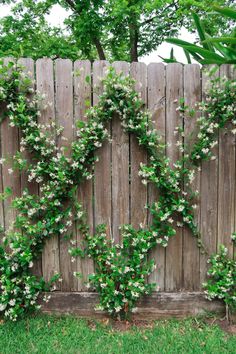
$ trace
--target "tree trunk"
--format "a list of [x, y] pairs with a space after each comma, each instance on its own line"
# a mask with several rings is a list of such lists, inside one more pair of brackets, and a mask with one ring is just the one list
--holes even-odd
[[134, 38], [132, 40], [130, 44], [131, 46], [130, 50], [130, 54], [131, 62], [138, 62], [138, 47], [137, 49], [138, 43], [138, 35], [137, 31], [135, 31], [134, 36]]
[[93, 41], [96, 47], [98, 54], [100, 60], [106, 60], [105, 54], [99, 39], [95, 37], [94, 39], [93, 37]]
[[130, 58], [131, 62], [138, 62], [138, 29], [136, 16], [135, 15], [130, 18], [129, 28], [130, 36]]

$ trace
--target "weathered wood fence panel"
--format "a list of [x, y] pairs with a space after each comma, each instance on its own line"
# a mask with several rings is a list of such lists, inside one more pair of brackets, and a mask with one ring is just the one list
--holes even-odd
[[[141, 224], [151, 224], [151, 218], [144, 206], [158, 199], [158, 192], [151, 186], [145, 187], [138, 176], [139, 164], [147, 160], [146, 152], [139, 147], [135, 137], [124, 133], [120, 125], [119, 117], [115, 116], [112, 123], [107, 126], [113, 140], [104, 144], [95, 154], [100, 158], [95, 167], [93, 179], [82, 184], [78, 191], [78, 198], [86, 209], [91, 233], [99, 223], [107, 223], [107, 235], [116, 242], [120, 241], [119, 225], [131, 222], [136, 228]], [[208, 77], [195, 63], [187, 65], [154, 63], [147, 66], [142, 63], [133, 63], [117, 62], [112, 64], [118, 73], [123, 71], [125, 75], [130, 74], [136, 81], [135, 87], [151, 112], [154, 125], [167, 144], [166, 152], [172, 166], [180, 154], [176, 146], [177, 141], [183, 139], [189, 143], [193, 138], [190, 133], [194, 131], [195, 121], [182, 116], [177, 109], [179, 99], [183, 97], [188, 105], [194, 106], [205, 94]], [[44, 102], [50, 102], [42, 112], [38, 120], [39, 124], [55, 122], [64, 126], [64, 139], [54, 139], [58, 147], [68, 146], [75, 137], [75, 125], [77, 120], [86, 120], [85, 112], [88, 107], [98, 103], [99, 95], [102, 91], [101, 78], [105, 75], [109, 62], [97, 61], [92, 64], [88, 61], [77, 61], [73, 63], [69, 60], [58, 59], [55, 63], [50, 59], [44, 58], [35, 63], [30, 59], [19, 60], [25, 67], [25, 71], [35, 78], [35, 89], [46, 96]], [[216, 159], [203, 163], [194, 183], [194, 189], [200, 192], [197, 200], [196, 219], [202, 234], [203, 241], [209, 253], [216, 251], [218, 244], [223, 243], [229, 247], [232, 256], [234, 248], [230, 242], [230, 235], [236, 227], [235, 180], [236, 175], [235, 154], [235, 136], [228, 130], [219, 134], [219, 145], [214, 148]], [[167, 249], [157, 247], [149, 256], [156, 260], [157, 268], [147, 281], [156, 282], [156, 290], [172, 292], [181, 291], [200, 291], [202, 282], [206, 275], [206, 256], [200, 254], [196, 241], [187, 229], [177, 228], [177, 235], [171, 239]], [[84, 283], [90, 273], [94, 272], [94, 263], [89, 259], [72, 261], [68, 253], [69, 242], [55, 236], [46, 242], [42, 256], [35, 266], [35, 273], [43, 276], [47, 281], [56, 271], [62, 274], [63, 282], [56, 287], [64, 292], [80, 292], [86, 289]], [[7, 164], [0, 167], [0, 191], [8, 186], [12, 187], [15, 196], [20, 194], [24, 187], [29, 187], [32, 193], [39, 193], [38, 186], [28, 182], [27, 174], [9, 173]], [[20, 132], [16, 129], [9, 127], [9, 123], [6, 119], [1, 125], [1, 157], [12, 156], [19, 147]], [[10, 200], [0, 202], [0, 218], [3, 225], [8, 228], [15, 215], [10, 206]], [[222, 66], [215, 75], [235, 77], [235, 73], [231, 66]], [[72, 232], [74, 241], [81, 245], [82, 241], [81, 236], [73, 225]], [[175, 128], [180, 125], [184, 128], [185, 133], [182, 137], [174, 134]], [[76, 280], [73, 276], [74, 271], [82, 273], [82, 279]], [[91, 84], [85, 81], [86, 76], [91, 77]]]

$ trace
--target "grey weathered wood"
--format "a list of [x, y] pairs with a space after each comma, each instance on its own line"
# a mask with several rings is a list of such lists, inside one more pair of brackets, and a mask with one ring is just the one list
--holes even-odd
[[[217, 240], [218, 222], [217, 218], [218, 208], [218, 153], [218, 144], [213, 150], [213, 154], [216, 158], [215, 160], [205, 161], [202, 162], [201, 183], [201, 197], [200, 201], [201, 219], [201, 224], [200, 228], [202, 240], [206, 249], [207, 253], [200, 254], [200, 284], [205, 281], [206, 277], [207, 269], [207, 261], [210, 254], [216, 252], [217, 244]], [[206, 96], [206, 91], [209, 84], [209, 77], [205, 70], [202, 73], [202, 99], [204, 100]], [[218, 70], [215, 74], [216, 78], [219, 74]]]
[[[39, 124], [46, 124], [51, 122], [55, 122], [55, 116], [54, 93], [54, 86], [53, 61], [50, 59], [44, 58], [36, 61], [36, 81], [37, 91], [41, 94], [46, 94], [45, 103], [50, 103], [47, 108], [41, 111], [41, 115], [38, 119]], [[57, 236], [53, 236], [47, 240], [42, 254], [42, 264], [43, 276], [46, 281], [49, 281], [56, 271], [58, 274], [60, 271], [59, 256], [59, 244]]]
[[[91, 85], [85, 80], [88, 75], [91, 79], [91, 64], [88, 60], [86, 61], [76, 61], [74, 64], [74, 106], [75, 124], [77, 120], [86, 121], [87, 119], [85, 112], [91, 105], [92, 94], [91, 89]], [[84, 180], [78, 189], [78, 200], [82, 203], [83, 207], [86, 212], [88, 225], [90, 226], [90, 232], [93, 233], [94, 231], [93, 208], [93, 180]], [[90, 258], [80, 259], [78, 256], [77, 261], [77, 272], [81, 272], [82, 276], [83, 277], [78, 279], [78, 291], [85, 290], [85, 283], [88, 279], [88, 275], [94, 272], [94, 267], [93, 262]], [[83, 246], [83, 238], [79, 231], [77, 233], [77, 241], [79, 247]]]
[[[177, 126], [182, 126], [183, 123], [176, 109], [179, 105], [179, 99], [183, 97], [183, 66], [180, 64], [174, 63], [168, 65], [166, 68], [166, 100], [167, 104], [166, 109], [166, 140], [169, 145], [167, 147], [167, 155], [170, 159], [170, 165], [173, 166], [173, 163], [181, 156], [176, 146], [176, 142], [182, 137], [174, 135], [174, 131]], [[169, 242], [166, 252], [166, 291], [173, 291], [177, 289], [181, 289], [183, 284], [182, 280], [182, 258], [183, 254], [182, 247], [182, 229], [176, 229], [176, 234]]]
[[[22, 58], [18, 60], [18, 66], [19, 64], [22, 70], [32, 81], [31, 87], [35, 90], [35, 64], [32, 58]], [[26, 189], [28, 190], [30, 194], [38, 195], [39, 191], [38, 185], [36, 181], [34, 180], [30, 182], [28, 182], [28, 176], [27, 171], [22, 171], [20, 176], [21, 178], [21, 194], [25, 188]], [[41, 278], [42, 274], [42, 256], [40, 255], [38, 259], [34, 262], [34, 265], [32, 270], [34, 274]], [[33, 158], [32, 154], [28, 151], [26, 149], [23, 153], [23, 157], [27, 160], [29, 164], [33, 163]], [[22, 135], [20, 130], [19, 135], [19, 136], [21, 140]], [[28, 98], [29, 98], [33, 97], [30, 94]]]
[[[179, 318], [183, 318], [189, 316], [195, 316], [204, 314], [207, 312], [213, 312], [222, 315], [224, 312], [224, 307], [222, 303], [217, 301], [211, 302], [205, 299], [204, 294], [199, 292], [177, 293], [155, 293], [141, 299], [137, 305], [137, 310], [132, 316], [133, 319], [144, 320], [148, 320], [163, 319], [172, 317]], [[51, 294], [51, 298], [48, 303], [40, 302], [42, 305], [42, 312], [46, 313], [71, 314], [83, 317], [103, 318], [108, 316], [105, 312], [93, 310], [98, 303], [98, 295], [95, 293], [82, 292], [78, 293], [67, 293], [55, 292]]]
[[[95, 226], [105, 223], [107, 226], [107, 233], [110, 238], [111, 236], [111, 212], [112, 214], [111, 205], [111, 146], [109, 142], [105, 141], [102, 146], [96, 153], [100, 161], [95, 165], [94, 174], [94, 210]], [[104, 61], [95, 61], [93, 64], [93, 104], [96, 105], [99, 100], [99, 94], [101, 94], [103, 90], [101, 82], [102, 77], [106, 76], [106, 71], [108, 66], [108, 62]], [[110, 122], [107, 126], [108, 131], [111, 132], [111, 125]]]
[[[2, 168], [2, 177], [3, 191], [6, 187], [10, 187], [12, 190], [12, 194], [9, 198], [5, 199], [3, 203], [4, 207], [5, 229], [8, 230], [10, 226], [15, 219], [16, 215], [16, 211], [11, 207], [11, 203], [13, 199], [21, 194], [21, 183], [20, 172], [16, 170], [10, 174], [8, 170], [12, 168], [12, 158], [19, 149], [19, 132], [18, 128], [14, 127], [10, 127], [9, 123], [9, 119], [10, 118], [6, 117], [1, 124], [1, 139], [2, 157], [7, 159]], [[4, 64], [6, 65], [10, 62], [15, 62], [14, 58], [4, 58]]]
[[[71, 152], [70, 147], [74, 137], [73, 126], [74, 126], [73, 111], [73, 69], [72, 62], [67, 59], [57, 59], [55, 63], [55, 84], [56, 90], [55, 94], [56, 110], [56, 120], [59, 126], [64, 127], [63, 133], [58, 138], [57, 144], [59, 148], [63, 147], [67, 148], [62, 153], [69, 157]], [[69, 255], [68, 250], [70, 244], [70, 240], [65, 240], [62, 235], [59, 239], [60, 263], [60, 268], [63, 281], [61, 287], [62, 291], [68, 291], [77, 289], [77, 281], [73, 274], [76, 269], [76, 262], [72, 262], [73, 258]], [[67, 231], [67, 234], [72, 233], [73, 235], [71, 239], [76, 240], [76, 236], [72, 225], [72, 227]]]
[[[193, 237], [192, 232], [185, 226], [183, 237], [183, 288], [189, 290], [198, 290], [199, 286], [200, 278], [199, 249], [197, 245], [197, 239]], [[185, 104], [191, 108], [195, 109], [195, 104], [201, 100], [201, 86], [200, 67], [196, 64], [184, 65], [184, 98]], [[190, 147], [190, 149], [196, 138], [196, 121], [197, 117], [184, 117], [184, 141], [186, 145]], [[195, 179], [191, 186], [194, 191], [200, 191], [200, 172], [196, 170]], [[199, 197], [194, 201], [197, 206], [197, 208], [194, 214], [197, 225], [200, 226], [200, 220]]]
[[[152, 119], [154, 128], [157, 129], [158, 133], [162, 138], [165, 144], [165, 131], [166, 127], [165, 110], [166, 105], [165, 96], [165, 65], [161, 63], [150, 63], [147, 68], [148, 101], [148, 108], [152, 115]], [[162, 246], [158, 246], [153, 250], [151, 251], [149, 257], [154, 260], [157, 267], [155, 271], [149, 276], [149, 283], [156, 283], [156, 289], [164, 290], [165, 284], [165, 250]], [[148, 185], [148, 204], [158, 201], [158, 197], [159, 193], [156, 187], [152, 185]], [[152, 222], [152, 216], [149, 212], [148, 219], [149, 226]]]
[[[140, 163], [147, 163], [147, 155], [145, 150], [141, 147], [139, 145], [135, 136], [131, 135], [130, 144], [130, 153], [131, 175], [131, 189], [130, 202], [131, 222], [133, 226], [137, 228], [140, 224], [147, 225], [147, 212], [145, 208], [147, 201], [147, 187], [142, 184], [141, 179], [138, 174], [140, 167]], [[140, 94], [141, 98], [146, 105], [147, 103], [147, 66], [143, 63], [136, 63], [131, 63], [130, 72], [131, 77], [135, 80], [135, 90]]]
[[[234, 227], [235, 211], [235, 181], [236, 177], [235, 164], [231, 162], [235, 161], [235, 135], [231, 132], [232, 126], [231, 124], [227, 124], [227, 129], [220, 131], [219, 136], [219, 169], [218, 176], [219, 180], [218, 203], [218, 245], [223, 244], [228, 248], [229, 254], [233, 258], [233, 244], [231, 240], [231, 234], [235, 231]], [[233, 78], [233, 73], [230, 65], [222, 65], [220, 68], [220, 77]]]
[[[129, 222], [129, 153], [129, 135], [125, 133], [121, 125], [120, 116], [114, 115], [112, 123], [112, 232], [114, 241], [117, 243], [120, 241], [120, 237], [119, 226], [123, 224], [128, 224]], [[129, 73], [129, 64], [125, 62], [116, 62], [112, 64], [118, 74], [122, 72], [126, 77]]]
[[[209, 254], [200, 256], [200, 267], [196, 242], [188, 231], [178, 229], [177, 234], [170, 242], [166, 252], [160, 248], [152, 251], [150, 257], [154, 257], [158, 266], [156, 271], [150, 276], [149, 281], [154, 282], [164, 291], [198, 290], [206, 277], [207, 265], [206, 261], [211, 253], [215, 252], [218, 244], [223, 243], [233, 252], [230, 236], [235, 227], [236, 214], [235, 161], [235, 138], [230, 131], [220, 132], [220, 145], [213, 150], [217, 160], [202, 163], [201, 182], [199, 189], [199, 175], [193, 187], [201, 190], [201, 198], [196, 216], [199, 222], [199, 213], [201, 213], [200, 227], [203, 241]], [[114, 117], [112, 125], [113, 144], [107, 143], [96, 153], [101, 157], [95, 168], [95, 181], [85, 181], [79, 188], [78, 197], [82, 202], [88, 214], [88, 221], [93, 233], [95, 224], [104, 223], [108, 225], [107, 233], [118, 242], [120, 241], [118, 229], [119, 224], [131, 221], [136, 228], [141, 223], [151, 222], [151, 218], [143, 207], [148, 198], [149, 203], [158, 198], [158, 192], [150, 186], [148, 193], [138, 176], [139, 162], [146, 162], [146, 154], [138, 145], [135, 137], [132, 137], [130, 145], [131, 159], [131, 176], [129, 176], [129, 154], [128, 137], [122, 130], [118, 117]], [[87, 105], [98, 102], [98, 95], [103, 89], [100, 83], [100, 77], [104, 76], [108, 62], [94, 62], [92, 85], [97, 85], [92, 94], [90, 85], [84, 81], [87, 75], [91, 76], [91, 65], [89, 61], [77, 61], [74, 65], [74, 71], [82, 69], [80, 76], [72, 75], [72, 62], [60, 59], [56, 63], [56, 83], [54, 80], [53, 62], [47, 58], [36, 61], [36, 81], [38, 90], [47, 95], [45, 102], [51, 102], [38, 119], [39, 123], [48, 123], [56, 120], [65, 127], [64, 135], [68, 138], [67, 142], [58, 139], [59, 145], [69, 144], [74, 137], [73, 123], [75, 119], [85, 120], [85, 110]], [[140, 63], [131, 63], [131, 74], [137, 80], [136, 87], [151, 111], [155, 127], [172, 146], [166, 148], [172, 164], [179, 156], [175, 143], [178, 138], [173, 133], [176, 126], [182, 123], [176, 111], [179, 98], [184, 96], [186, 103], [191, 105], [200, 98], [199, 79], [200, 74], [198, 65], [188, 65], [170, 64], [165, 67], [161, 64], [152, 64], [147, 67]], [[78, 260], [71, 265], [71, 258], [68, 254], [68, 244], [60, 239], [60, 253], [58, 237], [53, 237], [45, 243], [42, 266], [44, 279], [48, 281], [55, 272], [62, 272], [63, 281], [62, 291], [85, 291], [84, 282], [90, 273], [94, 272], [93, 262], [89, 260]], [[7, 171], [11, 166], [6, 163], [2, 168], [0, 179], [0, 191], [7, 186], [13, 187], [13, 196], [18, 195], [27, 185], [34, 194], [35, 185], [28, 182], [25, 174], [14, 173], [10, 176]], [[1, 125], [1, 148], [2, 156], [13, 155], [19, 147], [19, 133], [17, 129], [9, 127], [9, 122], [7, 118]], [[0, 220], [7, 228], [16, 216], [10, 207], [10, 199], [0, 204]], [[149, 316], [152, 311], [155, 315], [155, 302], [149, 304], [149, 298], [146, 298], [148, 311], [141, 306], [137, 316]], [[195, 125], [194, 120], [185, 120], [185, 141], [194, 138], [189, 136]], [[25, 66], [25, 70], [33, 73], [34, 65], [32, 59], [21, 59], [20, 62]], [[119, 71], [129, 72], [129, 63], [119, 62], [113, 65]], [[232, 67], [222, 66], [219, 74], [235, 75]], [[202, 96], [205, 97], [206, 84], [209, 80], [208, 76], [202, 73]], [[83, 277], [79, 282], [73, 276], [73, 270], [81, 272]], [[82, 236], [74, 234], [78, 244], [82, 242]], [[172, 308], [172, 313], [181, 314], [180, 310]], [[84, 311], [83, 306], [76, 310], [77, 314]], [[57, 107], [57, 115], [55, 115], [55, 99]], [[73, 105], [73, 83], [75, 100]], [[191, 306], [198, 304], [197, 299]], [[40, 275], [40, 269], [35, 273]], [[169, 301], [176, 302], [169, 297]], [[56, 84], [56, 93], [53, 91]]]
[[[31, 87], [35, 89], [35, 85], [34, 81], [35, 77], [34, 63], [33, 59], [29, 58], [22, 58], [18, 60], [18, 65], [22, 66], [22, 71], [32, 80], [32, 84]], [[26, 187], [30, 193], [33, 194], [38, 194], [38, 185], [35, 181], [29, 182], [28, 181], [26, 170], [21, 173], [21, 188], [22, 192]], [[32, 163], [32, 156], [27, 150], [23, 152], [24, 159], [25, 158], [30, 162], [28, 163]], [[22, 135], [20, 131], [20, 139]]]

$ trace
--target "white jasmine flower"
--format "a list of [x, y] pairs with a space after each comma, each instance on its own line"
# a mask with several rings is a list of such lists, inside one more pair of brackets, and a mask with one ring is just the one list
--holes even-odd
[[15, 299], [11, 299], [9, 302], [9, 305], [13, 307], [14, 305], [15, 307], [16, 301]]

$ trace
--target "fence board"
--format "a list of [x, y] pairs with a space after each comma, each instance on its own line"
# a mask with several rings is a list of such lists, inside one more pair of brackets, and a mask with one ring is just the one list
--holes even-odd
[[[72, 73], [73, 69], [72, 62], [67, 59], [57, 59], [55, 63], [55, 78], [56, 90], [55, 94], [56, 102], [56, 120], [58, 125], [64, 127], [63, 133], [58, 138], [58, 148], [64, 147], [66, 148], [65, 153], [68, 157], [70, 154], [70, 148], [69, 148], [74, 137], [73, 127], [74, 123], [73, 116], [73, 80]], [[60, 237], [59, 240], [60, 264], [61, 273], [63, 281], [61, 287], [63, 291], [77, 290], [77, 281], [73, 274], [76, 269], [76, 262], [72, 263], [73, 258], [69, 255], [68, 250], [70, 244], [70, 240], [65, 240], [64, 237]], [[72, 239], [76, 239], [73, 226], [68, 230], [67, 234], [71, 233], [73, 234]]]
[[[19, 132], [18, 128], [14, 127], [10, 127], [9, 123], [9, 119], [10, 118], [6, 117], [1, 124], [1, 133], [2, 153], [2, 157], [6, 158], [6, 162], [2, 165], [2, 175], [3, 191], [6, 187], [10, 187], [12, 190], [12, 194], [9, 198], [5, 199], [3, 203], [4, 207], [5, 227], [7, 231], [14, 220], [16, 216], [16, 211], [11, 208], [11, 202], [16, 196], [20, 196], [21, 192], [21, 180], [19, 171], [13, 171], [11, 174], [12, 164], [12, 158], [19, 149]], [[3, 60], [5, 65], [15, 60], [12, 58], [7, 58]]]
[[[35, 88], [35, 81], [34, 83], [35, 75], [35, 65], [33, 59], [29, 58], [22, 58], [18, 60], [18, 64], [22, 67], [22, 71], [32, 80], [32, 84], [31, 86], [34, 90]], [[26, 189], [28, 190], [30, 194], [33, 194], [38, 195], [39, 191], [38, 185], [35, 180], [28, 182], [28, 176], [26, 171], [22, 171], [20, 176], [21, 178], [21, 194], [25, 188]], [[42, 257], [40, 254], [40, 256], [34, 263], [34, 265], [32, 271], [34, 274], [40, 277], [42, 276]], [[23, 157], [31, 164], [33, 161], [33, 156], [26, 149], [23, 153]], [[22, 136], [21, 132], [20, 131], [19, 134], [20, 140]], [[29, 94], [29, 98], [30, 100], [30, 96]]]
[[[218, 176], [219, 180], [218, 203], [218, 246], [223, 243], [228, 249], [229, 253], [232, 258], [233, 254], [233, 245], [231, 241], [230, 236], [234, 231], [235, 203], [235, 180], [236, 176], [235, 171], [235, 164], [231, 162], [235, 160], [235, 137], [231, 131], [232, 125], [228, 124], [228, 129], [220, 132], [219, 135], [219, 169]], [[223, 77], [232, 78], [232, 73], [230, 65], [222, 65], [220, 68], [220, 76]]]
[[[190, 290], [194, 290], [199, 289], [200, 275], [199, 253], [199, 249], [197, 245], [197, 239], [192, 237], [192, 233], [187, 227], [184, 229], [183, 240], [183, 285], [184, 289]], [[195, 64], [184, 65], [184, 98], [185, 104], [191, 108], [195, 108], [195, 104], [200, 101], [201, 97], [201, 86], [200, 69], [199, 65]], [[184, 117], [184, 141], [187, 146], [191, 146], [196, 138], [196, 134], [193, 133], [196, 131], [196, 117]], [[200, 172], [197, 171], [195, 175], [195, 179], [191, 186], [194, 191], [200, 191]], [[197, 208], [195, 212], [195, 220], [200, 227], [200, 221], [199, 198], [196, 198], [196, 202]]]
[[[96, 153], [100, 161], [95, 165], [94, 184], [94, 205], [95, 227], [99, 224], [106, 223], [107, 227], [107, 233], [111, 238], [111, 171], [111, 146], [109, 142], [105, 141], [102, 146]], [[106, 75], [106, 69], [109, 63], [105, 61], [95, 61], [93, 65], [93, 104], [96, 105], [99, 99], [98, 96], [102, 93], [103, 87], [102, 89], [101, 78]], [[111, 131], [111, 124], [109, 123], [107, 128], [110, 133]]]
[[[166, 109], [166, 142], [172, 145], [167, 146], [167, 155], [170, 159], [171, 166], [181, 156], [177, 149], [176, 144], [181, 137], [174, 134], [175, 128], [183, 124], [182, 119], [179, 118], [179, 114], [176, 110], [179, 104], [179, 99], [183, 97], [183, 68], [181, 64], [172, 63], [166, 67], [166, 100], [168, 103]], [[166, 250], [166, 290], [171, 291], [182, 288], [182, 230], [177, 228], [176, 234], [169, 242], [169, 244]]]
[[[141, 179], [138, 174], [140, 167], [140, 163], [147, 163], [147, 155], [143, 148], [140, 147], [135, 136], [131, 135], [130, 143], [130, 147], [131, 181], [131, 187], [130, 204], [131, 222], [134, 227], [139, 227], [140, 224], [147, 224], [147, 212], [145, 208], [147, 201], [147, 188], [142, 184]], [[140, 93], [141, 97], [145, 104], [147, 103], [147, 66], [143, 63], [135, 63], [135, 62], [131, 64], [130, 73], [131, 77], [136, 80], [135, 86], [135, 90]]]
[[[76, 61], [74, 64], [74, 108], [75, 122], [78, 120], [86, 121], [85, 113], [87, 108], [91, 105], [91, 85], [85, 81], [85, 80], [88, 75], [91, 79], [91, 65], [90, 61]], [[87, 214], [87, 220], [90, 227], [90, 231], [92, 234], [94, 230], [93, 209], [93, 180], [86, 180], [79, 186], [78, 195], [78, 199], [82, 204]], [[87, 258], [83, 259], [77, 257], [77, 271], [82, 274], [82, 278], [78, 280], [78, 291], [82, 291], [85, 290], [85, 283], [88, 279], [88, 275], [94, 272], [94, 268], [93, 261]], [[77, 241], [78, 245], [82, 246], [83, 240], [78, 230], [77, 235]]]
[[[165, 131], [166, 127], [165, 112], [165, 108], [166, 104], [165, 99], [165, 65], [161, 63], [153, 63], [148, 65], [147, 70], [148, 99], [148, 108], [152, 114], [152, 119], [154, 128], [158, 130], [158, 134], [163, 137], [163, 141], [165, 144]], [[154, 259], [155, 263], [157, 266], [156, 270], [149, 277], [149, 283], [156, 283], [156, 289], [164, 290], [165, 286], [165, 248], [158, 246], [150, 252], [150, 259]], [[150, 205], [154, 202], [158, 201], [158, 190], [152, 185], [148, 185], [148, 202]], [[149, 226], [152, 222], [152, 216], [149, 212], [148, 219]]]
[[[201, 225], [200, 229], [203, 243], [205, 247], [208, 254], [201, 254], [200, 261], [200, 284], [205, 281], [206, 277], [207, 267], [207, 259], [209, 258], [209, 254], [216, 252], [217, 244], [217, 228], [218, 200], [218, 156], [219, 152], [218, 149], [218, 145], [213, 149], [213, 153], [216, 158], [215, 160], [207, 161], [202, 161], [201, 184], [201, 198], [200, 202], [201, 218]], [[204, 100], [206, 96], [206, 89], [209, 82], [209, 77], [205, 71], [202, 71], [202, 99]], [[219, 73], [218, 70], [215, 74], [216, 77], [218, 77]]]
[[[37, 91], [41, 94], [46, 94], [45, 102], [51, 103], [47, 107], [47, 108], [41, 111], [41, 115], [38, 119], [39, 124], [46, 124], [55, 121], [55, 116], [54, 93], [54, 87], [53, 60], [45, 58], [36, 61], [36, 81]], [[59, 255], [59, 241], [57, 236], [53, 236], [46, 241], [42, 255], [42, 265], [43, 277], [48, 282], [55, 272], [60, 272]]]
[[[120, 225], [129, 223], [129, 193], [130, 195], [129, 186], [129, 135], [123, 131], [123, 128], [121, 124], [120, 117], [116, 115], [113, 117], [112, 128], [112, 228], [113, 238], [116, 244], [120, 241], [119, 227]], [[123, 72], [124, 76], [129, 74], [129, 64], [125, 62], [116, 62], [112, 64], [118, 74], [119, 73]]]

